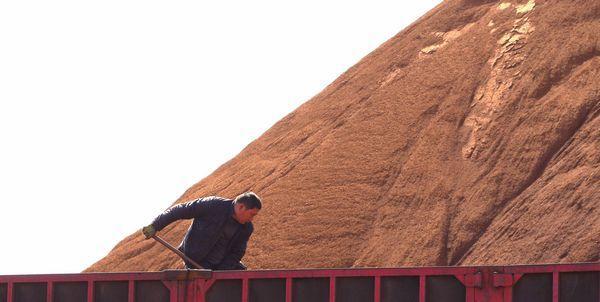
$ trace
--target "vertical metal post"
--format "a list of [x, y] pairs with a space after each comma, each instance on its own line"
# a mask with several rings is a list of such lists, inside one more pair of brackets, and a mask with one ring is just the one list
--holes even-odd
[[475, 302], [475, 286], [474, 286], [471, 284], [468, 285], [470, 286], [466, 286], [466, 302]]
[[381, 298], [381, 276], [375, 276], [374, 283], [374, 302], [380, 302]]
[[524, 274], [518, 273], [513, 273], [512, 276], [512, 281], [511, 285], [505, 288], [505, 302], [512, 302], [513, 300], [513, 289], [516, 284], [520, 279], [523, 275]]
[[[194, 284], [196, 284], [198, 295], [198, 301], [190, 301], [193, 302], [206, 302], [206, 296], [209, 290], [216, 280], [214, 279], [202, 279], [200, 280], [194, 281]], [[188, 302], [187, 301], [180, 301], [176, 301], [179, 302]]]
[[512, 286], [508, 287], [505, 287], [504, 290], [504, 296], [505, 302], [512, 302]]
[[287, 279], [286, 277], [286, 301], [284, 302], [292, 302], [292, 278], [288, 277]]
[[335, 276], [331, 276], [330, 279], [330, 284], [329, 297], [329, 301], [331, 302], [335, 302], [336, 294], [336, 278]]
[[426, 296], [426, 288], [425, 290], [426, 284], [426, 279], [425, 275], [420, 275], [419, 278], [419, 302], [425, 302]]
[[191, 297], [192, 300], [190, 300], [195, 302], [199, 300], [199, 292], [201, 292], [201, 289], [198, 281], [194, 281], [186, 280], [186, 282], [190, 283], [191, 286], [187, 287], [190, 288], [192, 292]]
[[46, 301], [48, 302], [52, 302], [53, 300], [53, 286], [54, 286], [52, 281], [48, 281], [50, 282], [47, 282], [47, 294]]
[[177, 290], [178, 296], [176, 301], [175, 302], [189, 302], [187, 301], [186, 301], [187, 293], [187, 286], [184, 286], [190, 281], [177, 281]]
[[553, 274], [553, 284], [552, 286], [553, 294], [552, 296], [553, 302], [558, 302], [559, 300], [559, 273], [556, 271], [554, 271]]
[[128, 283], [128, 302], [134, 302], [135, 298], [135, 285], [134, 280], [129, 280]]
[[94, 302], [94, 282], [90, 280], [89, 282], [88, 280], [87, 297], [87, 302]]
[[515, 283], [513, 283], [513, 284], [509, 286], [503, 287], [504, 291], [504, 302], [512, 302], [512, 290]]
[[7, 285], [7, 302], [13, 302], [13, 289], [14, 283], [9, 281]]
[[163, 279], [162, 283], [169, 291], [169, 302], [177, 302], [177, 282], [171, 281], [164, 281]]
[[242, 280], [242, 302], [248, 302], [249, 298], [249, 294], [248, 285], [249, 281], [247, 277], [244, 277]]

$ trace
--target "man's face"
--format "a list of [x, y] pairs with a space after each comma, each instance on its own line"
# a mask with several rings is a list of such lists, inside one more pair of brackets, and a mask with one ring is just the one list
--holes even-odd
[[251, 209], [247, 209], [245, 205], [240, 203], [241, 204], [236, 204], [234, 209], [235, 213], [235, 217], [234, 217], [239, 223], [244, 224], [252, 221], [257, 214], [258, 214], [259, 210], [258, 208]]

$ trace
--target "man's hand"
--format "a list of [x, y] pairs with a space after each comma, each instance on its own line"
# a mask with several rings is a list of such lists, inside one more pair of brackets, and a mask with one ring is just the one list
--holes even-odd
[[148, 239], [152, 237], [156, 234], [156, 231], [152, 224], [147, 226], [146, 226], [142, 228], [142, 232], [146, 239]]

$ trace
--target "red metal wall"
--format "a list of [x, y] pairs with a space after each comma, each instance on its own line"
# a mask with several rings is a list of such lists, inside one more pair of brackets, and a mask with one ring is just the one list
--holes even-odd
[[446, 267], [296, 270], [236, 271], [172, 271], [141, 273], [108, 273], [51, 275], [0, 276], [0, 302], [276, 302], [447, 302], [484, 302], [600, 302], [600, 263], [515, 266]]

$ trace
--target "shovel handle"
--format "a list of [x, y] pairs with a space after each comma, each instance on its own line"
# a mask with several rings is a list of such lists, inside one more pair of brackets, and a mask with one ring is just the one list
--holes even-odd
[[192, 264], [198, 269], [204, 269], [202, 266], [197, 263], [180, 251], [161, 238], [157, 235], [156, 234], [152, 236], [152, 238], [166, 247], [175, 253], [183, 259]]

